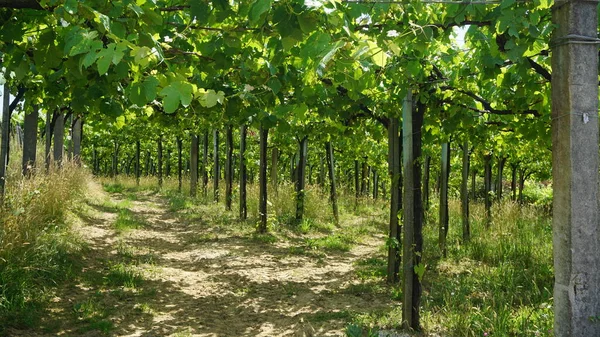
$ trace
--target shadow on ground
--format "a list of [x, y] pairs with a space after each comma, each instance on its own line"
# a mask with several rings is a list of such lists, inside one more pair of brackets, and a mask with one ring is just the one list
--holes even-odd
[[210, 222], [198, 214], [192, 217], [169, 211], [166, 201], [155, 195], [139, 195], [128, 208], [138, 217], [144, 219], [146, 226], [119, 234], [110, 227], [118, 208], [93, 205], [99, 216], [79, 215], [86, 224], [80, 231], [88, 243], [74, 282], [61, 287], [39, 329], [12, 332], [13, 336], [290, 336], [339, 336], [350, 321], [359, 314], [385, 311], [397, 305], [380, 285], [374, 289], [362, 284], [354, 269], [356, 261], [376, 255], [379, 242], [375, 240], [358, 245], [348, 253], [326, 253], [315, 257], [310, 254], [297, 254], [298, 249], [291, 249], [299, 242], [289, 241], [269, 243], [258, 240], [238, 225], [216, 231], [209, 227]]

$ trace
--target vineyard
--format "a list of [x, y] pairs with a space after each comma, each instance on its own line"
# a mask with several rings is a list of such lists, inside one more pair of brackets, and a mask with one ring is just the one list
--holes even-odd
[[598, 199], [598, 4], [596, 0], [408, 0], [390, 1], [368, 0], [0, 0], [0, 82], [3, 86], [0, 153], [0, 336], [600, 336], [600, 217]]

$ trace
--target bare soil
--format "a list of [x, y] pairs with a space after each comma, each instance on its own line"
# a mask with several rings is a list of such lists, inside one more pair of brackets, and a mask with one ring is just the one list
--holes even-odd
[[[355, 271], [357, 261], [376, 256], [385, 237], [379, 236], [363, 240], [347, 252], [324, 252], [317, 254], [292, 254], [293, 239], [270, 242], [258, 239], [238, 224], [233, 224], [230, 230], [216, 230], [199, 215], [191, 218], [169, 210], [166, 200], [159, 195], [139, 194], [128, 209], [146, 224], [142, 227], [119, 233], [112, 228], [118, 211], [109, 207], [91, 204], [92, 212], [82, 217], [83, 223], [77, 228], [87, 247], [83, 254], [83, 261], [78, 261], [75, 282], [61, 286], [39, 328], [31, 331], [12, 331], [11, 336], [283, 336], [344, 336], [345, 326], [358, 314], [386, 311], [401, 304], [391, 300], [388, 290], [380, 291], [361, 291], [361, 280]], [[111, 279], [111, 271], [120, 264], [138, 278], [135, 285], [123, 285]], [[117, 194], [109, 196], [114, 203], [119, 202], [124, 197]], [[386, 288], [382, 281], [377, 287]]]

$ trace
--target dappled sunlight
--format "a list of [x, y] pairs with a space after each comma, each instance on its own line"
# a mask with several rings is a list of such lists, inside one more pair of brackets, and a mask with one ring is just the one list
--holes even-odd
[[[51, 314], [47, 324], [59, 319], [62, 326], [60, 335], [85, 335], [86, 331], [104, 330], [119, 336], [238, 336], [295, 336], [307, 331], [320, 336], [339, 336], [354, 313], [385, 310], [394, 304], [387, 293], [369, 290], [355, 271], [357, 261], [376, 254], [383, 238], [367, 239], [351, 244], [348, 252], [325, 250], [308, 245], [300, 233], [281, 231], [270, 237], [256, 236], [242, 224], [226, 226], [214, 222], [216, 229], [205, 226], [199, 219], [213, 216], [214, 209], [206, 206], [191, 207], [173, 211], [167, 199], [155, 194], [122, 190], [94, 201], [78, 230], [88, 243], [89, 250], [77, 285], [65, 286], [51, 304]], [[125, 211], [133, 225], [124, 229], [115, 226]], [[80, 310], [79, 318], [75, 319], [72, 314], [74, 303]]]

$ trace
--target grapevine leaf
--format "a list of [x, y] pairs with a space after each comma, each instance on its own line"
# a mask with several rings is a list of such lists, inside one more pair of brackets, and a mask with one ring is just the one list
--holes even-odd
[[275, 77], [274, 77], [270, 79], [267, 84], [271, 89], [275, 95], [278, 94], [282, 86], [282, 83]]
[[115, 53], [114, 44], [110, 44], [106, 49], [101, 50], [98, 54], [98, 58], [97, 63], [98, 71], [100, 75], [104, 75], [108, 70], [113, 58], [113, 54]]
[[250, 10], [249, 15], [250, 22], [253, 26], [259, 23], [263, 17], [263, 14], [267, 13], [271, 7], [272, 3], [272, 0], [256, 0], [252, 6]]
[[190, 11], [193, 17], [198, 21], [203, 23], [208, 21], [209, 17], [210, 17], [211, 11], [209, 5], [203, 1], [191, 1], [190, 7]]
[[78, 1], [76, 0], [66, 0], [64, 5], [64, 9], [70, 14], [72, 15], [77, 13], [78, 9]]
[[157, 78], [153, 76], [149, 76], [151, 77], [146, 78], [143, 83], [143, 87], [144, 95], [147, 101], [148, 102], [149, 102], [153, 101], [156, 97], [157, 92], [157, 88], [159, 84], [159, 82]]
[[205, 107], [209, 108], [214, 107], [217, 103], [222, 104], [223, 104], [224, 100], [224, 92], [221, 91], [217, 92], [213, 91], [215, 90], [209, 90], [204, 93], [203, 98], [201, 102]]
[[115, 125], [117, 129], [121, 129], [125, 126], [126, 122], [125, 120], [125, 116], [119, 116], [116, 118]]
[[185, 107], [189, 106], [191, 102], [192, 98], [193, 86], [186, 82], [181, 81], [177, 81], [172, 83], [168, 86], [162, 89], [159, 95], [163, 96], [163, 103], [164, 109], [166, 113], [172, 113], [176, 111], [180, 104]]

